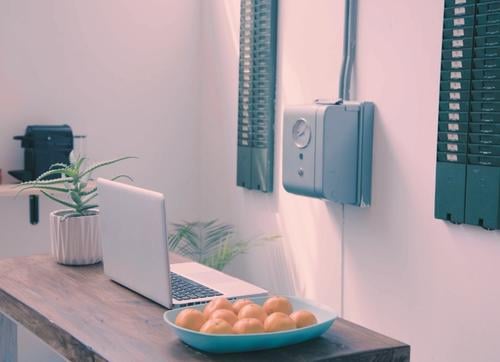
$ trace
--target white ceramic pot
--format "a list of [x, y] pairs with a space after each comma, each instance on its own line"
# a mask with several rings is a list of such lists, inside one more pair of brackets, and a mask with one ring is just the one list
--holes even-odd
[[72, 210], [59, 210], [50, 213], [51, 250], [53, 255], [58, 263], [68, 265], [87, 265], [94, 264], [102, 260], [102, 249], [99, 228], [99, 216], [97, 210], [93, 211], [92, 215], [62, 218]]

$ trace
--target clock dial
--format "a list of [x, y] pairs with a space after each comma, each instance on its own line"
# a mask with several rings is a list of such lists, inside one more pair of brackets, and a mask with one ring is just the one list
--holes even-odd
[[306, 120], [302, 119], [298, 119], [293, 126], [292, 130], [292, 134], [295, 145], [300, 148], [304, 148], [308, 146], [311, 138], [311, 129], [309, 125]]

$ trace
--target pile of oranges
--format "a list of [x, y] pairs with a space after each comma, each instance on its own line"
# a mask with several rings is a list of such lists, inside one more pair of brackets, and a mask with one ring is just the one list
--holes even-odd
[[240, 334], [274, 332], [282, 331], [305, 327], [311, 325], [316, 324], [317, 320], [313, 313], [305, 310], [301, 310], [293, 311], [293, 307], [287, 298], [280, 296], [273, 296], [266, 300], [264, 304], [261, 306], [248, 299], [240, 299], [232, 303], [224, 298], [216, 298], [206, 305], [203, 311], [191, 308], [182, 310], [177, 316], [175, 323], [179, 326], [188, 329], [205, 333], [216, 334]]

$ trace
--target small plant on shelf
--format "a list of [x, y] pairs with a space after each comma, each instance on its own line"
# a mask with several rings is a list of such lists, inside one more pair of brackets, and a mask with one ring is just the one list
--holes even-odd
[[[64, 215], [63, 219], [70, 217], [86, 216], [96, 213], [92, 210], [99, 206], [94, 202], [97, 195], [97, 187], [89, 185], [90, 178], [93, 172], [98, 169], [128, 159], [136, 157], [127, 156], [97, 163], [85, 169], [82, 167], [85, 161], [85, 157], [78, 157], [68, 165], [63, 163], [57, 163], [50, 166], [49, 170], [40, 175], [36, 180], [21, 183], [17, 187], [21, 187], [20, 192], [30, 189], [37, 189], [48, 198], [72, 210]], [[54, 194], [54, 192], [66, 194], [68, 199], [64, 200]], [[132, 180], [128, 175], [120, 175], [111, 179], [125, 178]]]
[[213, 268], [220, 270], [224, 269], [228, 264], [238, 256], [247, 253], [251, 247], [258, 245], [265, 241], [275, 240], [280, 236], [267, 236], [246, 240], [239, 239], [233, 225], [221, 223], [217, 220], [212, 220], [206, 222], [200, 221], [192, 222], [176, 223], [172, 225], [174, 231], [169, 236], [169, 249], [182, 255]]
[[[18, 185], [21, 192], [31, 189], [37, 189], [48, 198], [68, 208], [51, 212], [50, 217], [51, 249], [53, 255], [58, 263], [69, 265], [87, 265], [102, 261], [102, 249], [99, 228], [99, 213], [97, 209], [96, 197], [98, 196], [98, 189], [91, 181], [92, 173], [97, 170], [124, 160], [136, 157], [127, 156], [94, 164], [88, 168], [84, 168], [85, 158], [79, 157], [71, 160], [69, 164], [61, 163], [52, 164], [49, 169], [33, 181], [24, 182]], [[123, 177], [131, 179], [128, 175], [120, 175], [113, 178], [113, 180]], [[66, 194], [66, 199], [62, 198]]]

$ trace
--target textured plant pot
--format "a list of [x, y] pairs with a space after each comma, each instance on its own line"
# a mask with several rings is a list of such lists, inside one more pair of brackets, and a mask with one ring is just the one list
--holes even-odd
[[99, 218], [98, 211], [91, 215], [75, 217], [68, 217], [63, 220], [63, 216], [72, 211], [70, 210], [59, 210], [50, 213], [51, 250], [53, 255], [58, 263], [66, 265], [87, 265], [94, 264], [102, 260], [102, 248], [99, 227]]

